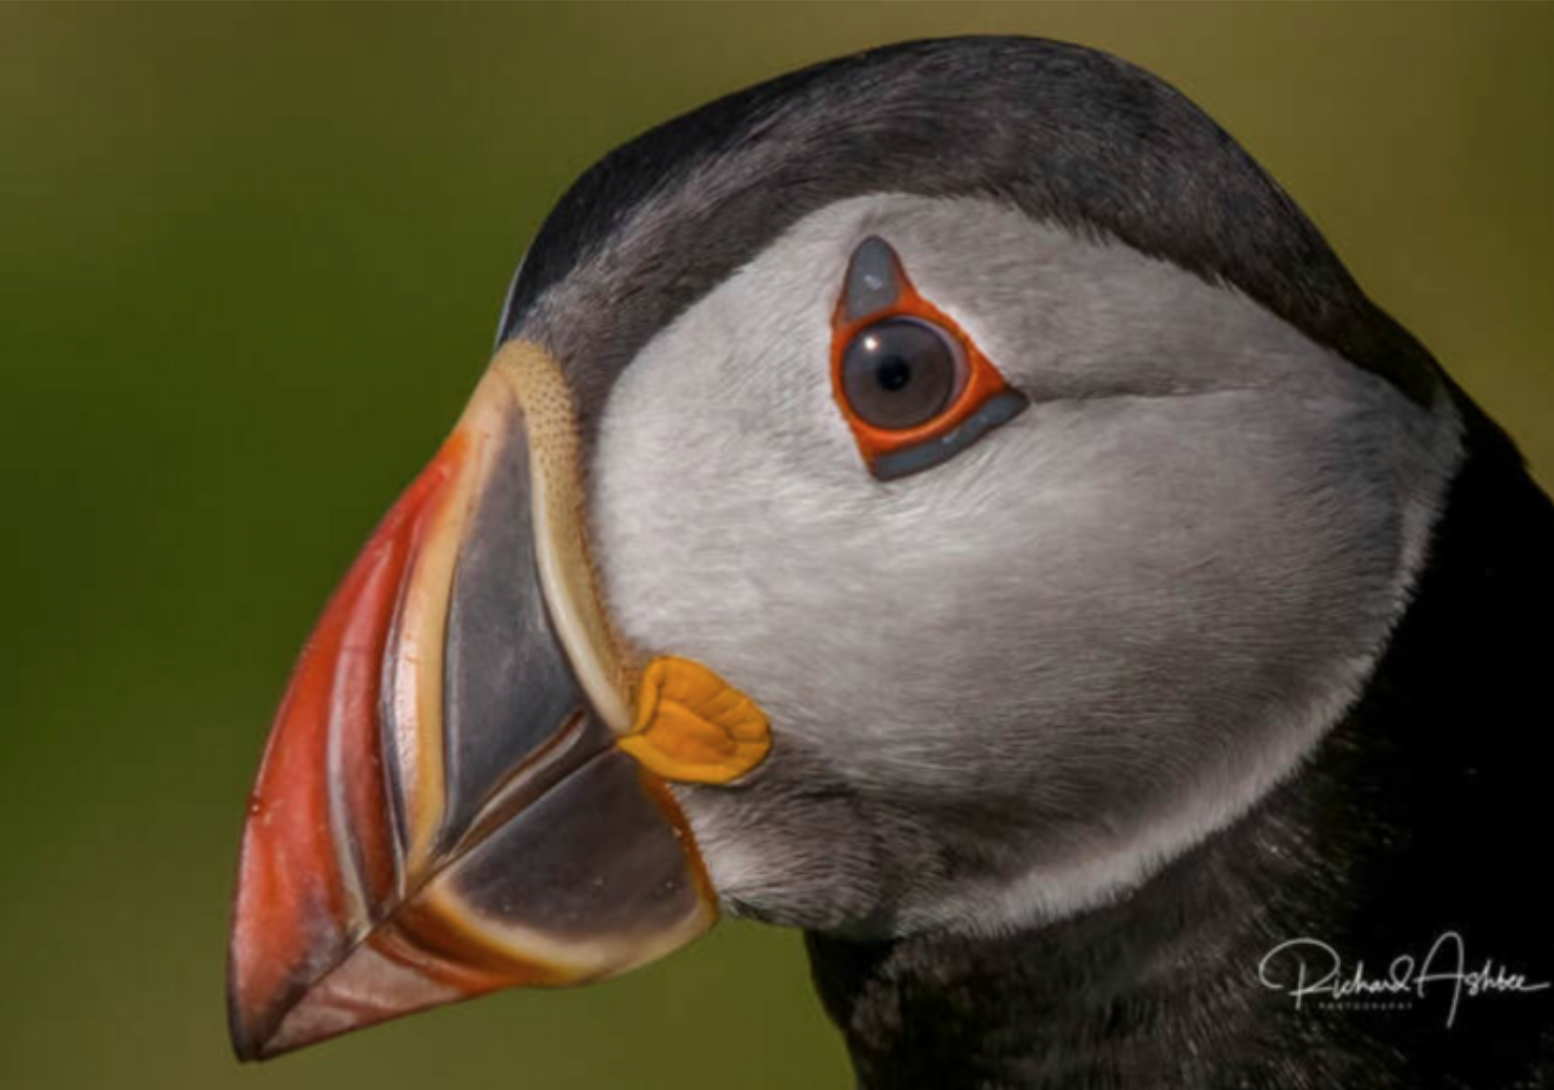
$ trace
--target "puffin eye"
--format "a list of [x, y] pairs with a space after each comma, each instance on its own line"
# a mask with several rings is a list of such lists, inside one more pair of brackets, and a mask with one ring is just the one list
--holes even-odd
[[916, 291], [894, 250], [879, 237], [869, 237], [854, 250], [833, 317], [833, 393], [869, 471], [880, 480], [897, 479], [943, 463], [1019, 414], [1029, 403], [1024, 394], [1012, 388], [961, 327]]
[[841, 389], [853, 413], [868, 426], [897, 432], [924, 424], [943, 411], [963, 384], [965, 367], [960, 347], [946, 333], [929, 323], [910, 317], [893, 317], [868, 326], [853, 335], [843, 354], [841, 369]]

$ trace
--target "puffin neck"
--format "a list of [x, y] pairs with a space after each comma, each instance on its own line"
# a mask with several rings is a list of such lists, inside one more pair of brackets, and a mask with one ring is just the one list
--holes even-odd
[[1554, 897], [1532, 857], [1545, 850], [1532, 840], [1547, 828], [1546, 771], [1554, 766], [1549, 669], [1554, 660], [1554, 505], [1532, 484], [1511, 441], [1459, 392], [1467, 450], [1409, 605], [1361, 698], [1295, 774], [1242, 819], [1172, 863], [1121, 902], [998, 939], [929, 934], [872, 944], [808, 935], [813, 975], [826, 1009], [846, 1037], [861, 1087], [1192, 1088], [1359, 1085], [1372, 1088], [1519, 1085], [1553, 1056], [1554, 991], [1470, 998], [1447, 1029], [1448, 988], [1440, 988], [1405, 1009], [1360, 1009], [1294, 1001], [1258, 981], [1259, 963], [1280, 943], [1309, 936], [1339, 951], [1347, 975], [1361, 961], [1380, 977], [1400, 954], [1424, 959], [1436, 937], [1453, 930], [1462, 936], [1470, 972], [1488, 957], [1535, 982], [1554, 980]]

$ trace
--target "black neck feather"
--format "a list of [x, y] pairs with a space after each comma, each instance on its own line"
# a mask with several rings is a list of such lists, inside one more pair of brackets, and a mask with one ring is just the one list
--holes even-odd
[[[1259, 964], [1279, 944], [1306, 936], [1337, 950], [1347, 979], [1362, 960], [1366, 979], [1387, 978], [1393, 959], [1409, 953], [1422, 960], [1443, 933], [1461, 935], [1469, 971], [1490, 959], [1534, 983], [1554, 980], [1554, 883], [1550, 882], [1551, 681], [1554, 658], [1554, 507], [1529, 479], [1510, 440], [1469, 405], [1468, 449], [1413, 598], [1364, 696], [1306, 766], [1248, 816], [1181, 858], [1123, 902], [1051, 926], [993, 941], [927, 935], [876, 945], [809, 936], [813, 974], [826, 1008], [846, 1036], [861, 1085], [871, 1090], [968, 1087], [1095, 1088], [1492, 1088], [1545, 1086], [1554, 1080], [1554, 992], [1463, 994], [1450, 1027], [1452, 980], [1334, 1007], [1330, 996], [1309, 996], [1298, 1011], [1291, 997], [1258, 982]], [[1269, 968], [1292, 976], [1294, 957], [1283, 954]], [[1431, 969], [1455, 968], [1448, 945]], [[1322, 957], [1307, 947], [1307, 966], [1315, 976]]]

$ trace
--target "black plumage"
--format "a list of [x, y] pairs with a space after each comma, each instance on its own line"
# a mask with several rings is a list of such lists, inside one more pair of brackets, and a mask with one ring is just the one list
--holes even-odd
[[[615, 378], [649, 339], [802, 217], [828, 204], [862, 194], [893, 192], [935, 197], [986, 196], [1086, 236], [1111, 238], [1215, 282], [1233, 285], [1310, 336], [1423, 401], [1439, 379], [1429, 353], [1364, 295], [1307, 217], [1222, 128], [1172, 87], [1126, 61], [1083, 47], [1038, 39], [989, 36], [902, 43], [812, 66], [723, 98], [651, 130], [602, 157], [561, 198], [530, 247], [504, 307], [498, 340], [521, 333], [546, 345], [567, 363], [585, 421], [594, 417]], [[586, 262], [607, 254], [578, 287], [591, 295], [545, 311], [544, 298]], [[578, 322], [575, 315], [592, 310], [610, 315], [609, 322]]]

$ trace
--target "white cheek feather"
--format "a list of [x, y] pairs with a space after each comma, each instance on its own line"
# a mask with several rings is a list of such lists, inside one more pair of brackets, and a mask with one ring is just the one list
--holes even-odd
[[[1403, 604], [1460, 448], [1450, 411], [1421, 409], [1240, 296], [1119, 246], [1078, 239], [995, 204], [884, 195], [841, 202], [804, 220], [650, 341], [611, 392], [592, 462], [591, 519], [608, 603], [624, 636], [645, 650], [702, 659], [760, 702], [774, 722], [773, 784], [781, 782], [784, 747], [816, 756], [820, 771], [869, 801], [831, 831], [838, 848], [924, 878], [894, 886], [893, 927], [994, 931], [1073, 912], [1115, 896], [1247, 809], [1294, 769], [1358, 694]], [[966, 329], [1033, 405], [1026, 413], [943, 466], [893, 483], [870, 477], [831, 395], [830, 317], [852, 247], [877, 232], [895, 247], [920, 290]], [[813, 829], [764, 829], [759, 850], [744, 830], [765, 789], [759, 776], [746, 795], [691, 796], [686, 803], [720, 892], [795, 920], [839, 878], [814, 866]], [[920, 825], [946, 859], [975, 849], [999, 863], [940, 882], [919, 841], [865, 827], [873, 813]], [[1003, 805], [1009, 822], [958, 830], [935, 810]], [[888, 884], [880, 874], [858, 874], [860, 889]]]

